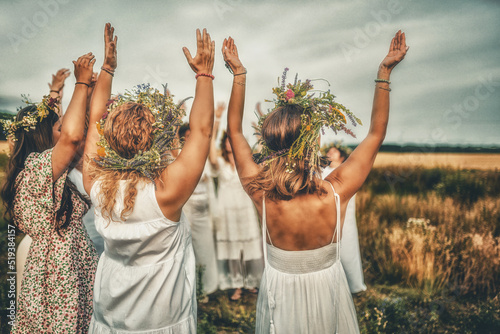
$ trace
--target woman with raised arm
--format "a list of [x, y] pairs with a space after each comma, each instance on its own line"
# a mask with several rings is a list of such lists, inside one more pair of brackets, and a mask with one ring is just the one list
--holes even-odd
[[[253, 161], [251, 149], [242, 133], [242, 123], [246, 78], [245, 74], [234, 76], [228, 114], [228, 132], [240, 180], [262, 216], [263, 229], [265, 268], [258, 299], [256, 333], [359, 333], [354, 305], [339, 256], [342, 223], [348, 201], [360, 187], [366, 179], [386, 132], [389, 110], [389, 79], [391, 71], [405, 56], [407, 49], [404, 35], [399, 31], [392, 40], [389, 52], [380, 65], [377, 78], [370, 130], [368, 135], [345, 162], [322, 181], [318, 153], [321, 128], [325, 125], [337, 131], [351, 132], [346, 126], [347, 118], [354, 124], [361, 123], [346, 107], [334, 101], [334, 96], [327, 92], [315, 95], [306, 93], [312, 88], [311, 81], [296, 81], [286, 86], [286, 68], [282, 80], [282, 85], [272, 90], [277, 96], [275, 108], [259, 120], [262, 139], [263, 151], [260, 165]], [[224, 40], [222, 51], [226, 62], [234, 74], [247, 72], [240, 61], [233, 39]]]
[[18, 228], [32, 239], [27, 256], [21, 284], [15, 323], [12, 329], [12, 333], [35, 333], [39, 332], [62, 333], [82, 333], [87, 332], [92, 312], [92, 291], [97, 259], [96, 253], [82, 223], [82, 217], [89, 208], [88, 200], [81, 195], [67, 176], [69, 166], [76, 154], [80, 143], [84, 136], [84, 125], [87, 96], [87, 87], [91, 81], [94, 56], [90, 52], [74, 61], [76, 82], [73, 95], [62, 123], [59, 116], [57, 99], [45, 96], [42, 102], [37, 105], [32, 103], [28, 106], [20, 110], [13, 122], [4, 123], [4, 127], [14, 144], [7, 170], [6, 181], [2, 190], [2, 198], [9, 214]]
[[197, 30], [197, 53], [193, 59], [187, 48], [183, 48], [188, 63], [196, 74], [196, 92], [190, 116], [191, 133], [177, 159], [173, 162], [169, 152], [174, 149], [176, 131], [179, 124], [182, 102], [175, 106], [165, 87], [163, 93], [143, 85], [110, 101], [112, 81], [117, 64], [116, 38], [109, 22], [105, 28], [105, 57], [91, 101], [90, 124], [86, 140], [83, 172], [85, 189], [90, 196], [95, 209], [95, 224], [105, 243], [105, 249], [99, 261], [95, 279], [94, 310], [89, 333], [196, 333], [195, 261], [189, 226], [181, 209], [199, 182], [208, 154], [214, 114], [213, 83], [214, 43], [207, 32]]
[[215, 143], [221, 116], [225, 108], [223, 104], [217, 108], [209, 159], [214, 175], [218, 177], [216, 231], [216, 244], [219, 275], [219, 288], [223, 290], [228, 289], [234, 289], [230, 298], [234, 301], [241, 299], [242, 288], [246, 288], [252, 293], [256, 293], [259, 286], [263, 268], [263, 262], [259, 224], [254, 206], [243, 189], [236, 170], [234, 156], [226, 132], [223, 133], [220, 144], [222, 156], [218, 156]]

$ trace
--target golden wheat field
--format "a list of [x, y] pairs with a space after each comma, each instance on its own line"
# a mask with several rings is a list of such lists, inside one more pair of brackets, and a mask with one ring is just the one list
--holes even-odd
[[436, 167], [443, 168], [447, 167], [457, 169], [468, 169], [491, 170], [500, 168], [500, 154], [465, 153], [387, 153], [383, 152], [378, 154], [373, 167], [398, 166], [413, 167], [420, 166], [426, 168], [432, 168]]

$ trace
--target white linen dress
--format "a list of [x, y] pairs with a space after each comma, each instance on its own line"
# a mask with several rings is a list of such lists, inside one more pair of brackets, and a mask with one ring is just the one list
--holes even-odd
[[219, 289], [242, 288], [255, 288], [259, 286], [263, 268], [263, 257], [261, 235], [256, 211], [252, 201], [243, 189], [236, 170], [227, 162], [219, 156], [218, 161], [219, 170], [214, 172], [218, 177], [217, 205], [216, 234], [216, 242], [219, 273]]
[[98, 204], [100, 182], [96, 181], [91, 189], [91, 199], [95, 207], [96, 228], [105, 241], [105, 249], [99, 261], [95, 278], [94, 295], [94, 312], [88, 333], [112, 333], [116, 334], [145, 333], [163, 334], [196, 333], [195, 261], [189, 225], [183, 213], [178, 223], [165, 218], [156, 200], [154, 184], [143, 182], [138, 184], [134, 210], [125, 221], [120, 221], [118, 217], [123, 205], [125, 181], [121, 181], [116, 200], [115, 211], [115, 221], [109, 222], [102, 217]]
[[213, 181], [210, 174], [210, 167], [206, 166], [201, 177], [199, 182], [189, 200], [184, 205], [183, 210], [190, 224], [192, 235], [192, 242], [197, 266], [203, 266], [203, 272], [202, 280], [204, 293], [209, 294], [215, 292], [218, 286], [218, 278], [216, 256], [213, 223], [212, 215], [215, 214], [215, 195]]
[[[256, 334], [300, 334], [339, 333], [344, 334], [359, 333], [356, 313], [351, 295], [339, 254], [340, 242], [334, 243], [333, 239], [330, 244], [317, 249], [301, 251], [288, 251], [277, 248], [264, 242], [264, 248], [265, 268], [261, 283], [257, 304]], [[340, 199], [333, 189], [337, 211], [337, 222], [340, 222]], [[263, 240], [265, 240], [266, 220], [265, 197], [263, 203]], [[337, 223], [337, 236], [340, 223]]]
[[[347, 205], [343, 228], [342, 229], [342, 246], [340, 250], [340, 256], [342, 264], [344, 268], [351, 293], [356, 293], [367, 290], [367, 288], [364, 282], [364, 277], [360, 253], [359, 241], [356, 218], [356, 210], [355, 206], [356, 198], [355, 194], [350, 200]], [[323, 171], [323, 179], [331, 173], [335, 169], [328, 166]]]

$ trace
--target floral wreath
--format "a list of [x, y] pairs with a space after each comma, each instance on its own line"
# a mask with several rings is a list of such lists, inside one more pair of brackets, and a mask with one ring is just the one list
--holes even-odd
[[[262, 150], [256, 161], [258, 164], [267, 163], [279, 157], [288, 156], [287, 172], [292, 173], [294, 164], [292, 160], [306, 160], [306, 170], [310, 171], [311, 177], [315, 173], [320, 172], [320, 163], [321, 157], [319, 153], [320, 149], [319, 140], [320, 132], [324, 134], [324, 127], [332, 129], [337, 134], [340, 130], [354, 137], [354, 133], [346, 127], [347, 120], [346, 115], [354, 127], [358, 124], [362, 125], [361, 120], [354, 115], [350, 110], [343, 105], [334, 101], [335, 96], [328, 91], [320, 91], [317, 97], [315, 93], [309, 94], [307, 93], [313, 89], [312, 80], [307, 80], [303, 82], [297, 79], [296, 74], [294, 83], [286, 85], [286, 77], [289, 69], [285, 68], [281, 78], [281, 85], [277, 87], [273, 88], [273, 92], [277, 97], [271, 101], [266, 99], [266, 102], [274, 102], [275, 106], [270, 112], [260, 117], [256, 128]], [[268, 147], [262, 137], [262, 127], [265, 120], [272, 112], [278, 108], [287, 105], [299, 105], [304, 109], [304, 113], [301, 117], [301, 127], [299, 136], [293, 143], [290, 148], [278, 151], [274, 151]]]
[[[108, 110], [103, 115], [101, 119], [96, 125], [100, 138], [97, 144], [99, 147], [97, 151], [97, 157], [93, 160], [96, 164], [105, 169], [124, 170], [136, 170], [149, 179], [154, 183], [154, 172], [159, 169], [164, 168], [174, 160], [170, 152], [171, 150], [180, 149], [182, 145], [175, 140], [177, 129], [182, 123], [181, 119], [185, 114], [182, 106], [190, 97], [183, 100], [176, 105], [167, 90], [167, 84], [163, 85], [164, 90], [163, 94], [156, 89], [151, 88], [149, 84], [135, 86], [133, 92], [128, 91], [115, 97], [108, 101]], [[108, 115], [112, 113], [119, 107], [127, 102], [133, 102], [142, 104], [150, 110], [155, 118], [153, 125], [153, 132], [154, 136], [153, 143], [150, 149], [145, 151], [139, 151], [134, 157], [127, 159], [122, 157], [110, 147], [104, 136], [103, 131]]]
[[[35, 130], [37, 124], [39, 123], [48, 116], [50, 111], [56, 112], [58, 108], [59, 101], [59, 97], [53, 98], [48, 95], [44, 96], [41, 102], [37, 104], [32, 102], [31, 101], [28, 96], [23, 94], [22, 97], [22, 101], [29, 106], [36, 106], [36, 110], [24, 116], [20, 121], [8, 120], [0, 120], [2, 124], [3, 129], [4, 133], [8, 139], [13, 141], [17, 141], [16, 132], [21, 129], [27, 132], [31, 130]], [[17, 111], [19, 112], [24, 107], [19, 107]]]

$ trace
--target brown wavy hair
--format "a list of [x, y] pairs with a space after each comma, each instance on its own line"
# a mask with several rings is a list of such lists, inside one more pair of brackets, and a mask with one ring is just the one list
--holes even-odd
[[[264, 164], [264, 166], [248, 185], [249, 193], [252, 194], [258, 191], [265, 191], [266, 197], [272, 200], [289, 200], [293, 198], [298, 194], [311, 194], [316, 193], [320, 195], [327, 192], [321, 186], [322, 179], [316, 173], [311, 177], [306, 160], [290, 160], [286, 154]], [[304, 109], [298, 105], [287, 105], [274, 110], [264, 121], [261, 134], [266, 146], [276, 152], [290, 148], [295, 140], [299, 137], [301, 128], [301, 117], [304, 113]]]
[[[115, 109], [107, 118], [103, 131], [103, 135], [110, 147], [112, 149], [123, 158], [129, 159], [135, 156], [138, 151], [145, 151], [150, 149], [154, 140], [153, 126], [155, 119], [152, 113], [145, 105], [138, 103], [128, 102]], [[142, 180], [150, 181], [144, 176], [136, 170], [115, 170], [103, 168], [92, 160], [90, 162], [90, 177], [100, 182], [100, 190], [98, 200], [103, 217], [109, 221], [113, 220], [113, 210], [116, 204], [117, 191], [122, 180], [126, 181], [124, 204], [124, 208], [119, 215], [120, 220], [125, 220], [133, 210], [137, 193], [137, 185]], [[157, 170], [155, 176], [156, 180], [163, 170]]]
[[[49, 110], [48, 116], [36, 124], [34, 129], [27, 131], [21, 128], [15, 134], [16, 137], [6, 171], [5, 182], [2, 187], [1, 192], [2, 199], [6, 208], [5, 214], [14, 220], [15, 225], [16, 224], [13, 212], [15, 195], [16, 195], [16, 180], [18, 175], [25, 167], [26, 158], [33, 152], [41, 153], [54, 147], [53, 134], [53, 127], [60, 118], [53, 110]], [[73, 207], [72, 196], [75, 196], [88, 205], [91, 205], [89, 199], [80, 193], [70, 179], [66, 178], [62, 194], [61, 205], [55, 216], [54, 225], [56, 232], [60, 235], [60, 230], [66, 228], [70, 223], [73, 212]], [[20, 110], [16, 117], [16, 121], [22, 120], [25, 116], [36, 112], [36, 106], [29, 106]]]

